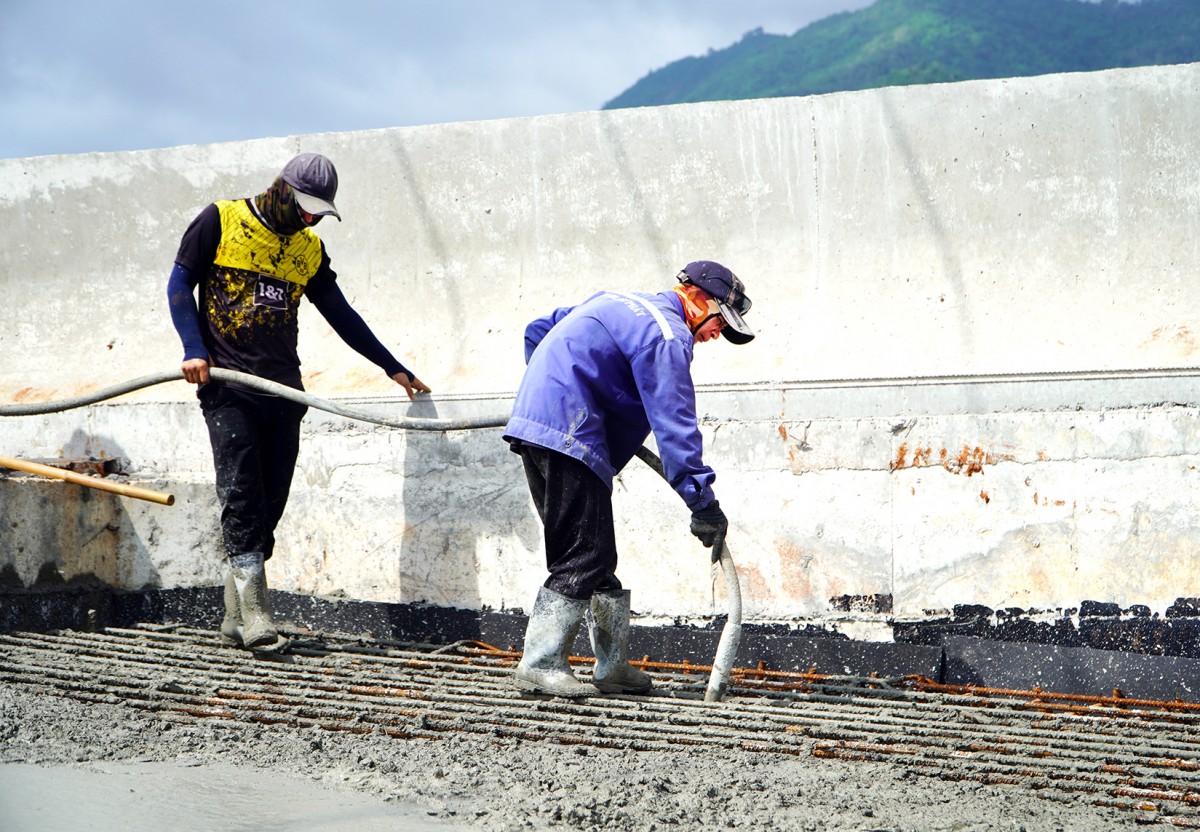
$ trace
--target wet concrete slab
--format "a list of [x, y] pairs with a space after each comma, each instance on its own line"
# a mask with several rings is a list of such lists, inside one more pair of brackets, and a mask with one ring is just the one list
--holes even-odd
[[64, 830], [87, 830], [91, 832], [158, 832], [169, 829], [179, 832], [222, 830], [288, 830], [292, 832], [381, 832], [402, 829], [412, 832], [458, 832], [472, 827], [451, 819], [431, 818], [426, 810], [398, 805], [307, 778], [227, 764], [203, 764], [186, 760], [178, 762], [93, 762], [77, 766], [41, 766], [30, 764], [0, 764], [0, 814], [5, 829], [24, 832], [60, 832]]
[[[917, 680], [879, 682], [857, 678], [737, 678], [723, 702], [706, 702], [697, 675], [652, 668], [656, 689], [647, 697], [603, 696], [572, 703], [520, 695], [511, 684], [516, 654], [470, 645], [382, 645], [355, 639], [299, 639], [285, 655], [262, 659], [221, 644], [215, 631], [153, 626], [100, 633], [0, 634], [0, 763], [109, 769], [110, 762], [239, 767], [280, 773], [284, 800], [307, 789], [350, 790], [437, 812], [430, 820], [469, 824], [495, 832], [573, 828], [919, 829], [992, 828], [997, 812], [1025, 829], [1126, 829], [1150, 821], [1195, 825], [1193, 753], [1197, 714], [1171, 705], [1048, 703], [1031, 708], [1028, 694], [942, 692]], [[263, 786], [251, 785], [244, 793], [257, 800]], [[258, 830], [312, 827], [259, 824]], [[827, 763], [849, 764], [825, 776]], [[1130, 801], [1153, 792], [1161, 799]], [[586, 677], [589, 662], [574, 663]], [[845, 802], [852, 791], [864, 802]]]

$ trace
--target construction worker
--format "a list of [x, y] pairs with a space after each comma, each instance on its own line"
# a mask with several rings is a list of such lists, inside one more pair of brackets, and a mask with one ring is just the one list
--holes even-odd
[[239, 385], [218, 383], [210, 379], [209, 367], [232, 369], [303, 390], [297, 348], [300, 299], [306, 296], [347, 344], [379, 367], [412, 397], [431, 390], [384, 347], [343, 295], [322, 241], [312, 229], [327, 215], [342, 220], [334, 204], [339, 179], [333, 164], [321, 154], [302, 153], [289, 160], [271, 186], [254, 197], [210, 203], [192, 222], [184, 233], [167, 286], [172, 319], [184, 347], [182, 371], [186, 381], [199, 385], [197, 393], [212, 445], [224, 545], [228, 558], [221, 637], [226, 642], [258, 651], [276, 651], [286, 646], [275, 625], [269, 605], [264, 564], [273, 554], [275, 528], [285, 510], [299, 446], [299, 427], [307, 407]]
[[[531, 322], [525, 330], [526, 369], [504, 437], [522, 458], [528, 485], [543, 525], [549, 576], [539, 590], [525, 633], [524, 653], [513, 682], [522, 691], [574, 698], [603, 693], [646, 693], [653, 687], [650, 676], [628, 664], [630, 594], [616, 577], [617, 559], [611, 492], [613, 480], [653, 431], [668, 481], [692, 512], [691, 531], [709, 548], [728, 525], [713, 491], [714, 470], [704, 464], [690, 368], [694, 345], [722, 336], [739, 345], [755, 338], [742, 316], [751, 308], [742, 283], [725, 265], [703, 260], [685, 266], [672, 290], [654, 294], [599, 292], [575, 307], [564, 307]], [[587, 613], [596, 663], [590, 685], [579, 681], [570, 668], [567, 655]]]

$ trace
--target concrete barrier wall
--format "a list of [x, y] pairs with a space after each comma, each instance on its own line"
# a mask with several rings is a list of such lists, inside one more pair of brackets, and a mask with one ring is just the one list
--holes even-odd
[[[344, 291], [385, 342], [436, 391], [430, 402], [410, 406], [388, 379], [341, 343], [312, 309], [303, 319], [300, 344], [308, 390], [394, 416], [506, 413], [522, 372], [521, 331], [529, 318], [603, 288], [658, 291], [690, 259], [721, 259], [747, 281], [758, 338], [751, 346], [703, 345], [694, 364], [705, 436], [752, 620], [816, 620], [847, 631], [967, 604], [1055, 610], [1089, 599], [1164, 609], [1178, 596], [1200, 596], [1196, 426], [1200, 243], [1200, 64], [743, 102], [729, 102], [286, 138], [143, 152], [0, 160], [0, 286], [7, 310], [0, 331], [0, 401], [51, 401], [178, 366], [181, 352], [167, 312], [164, 284], [185, 225], [209, 201], [261, 191], [295, 151], [319, 150], [338, 164], [344, 222], [320, 225]], [[493, 430], [448, 434], [405, 433], [313, 412], [307, 420], [297, 478], [271, 574], [275, 586], [303, 593], [476, 608], [527, 607], [543, 576], [540, 535], [518, 463]], [[118, 587], [191, 586], [217, 582], [220, 551], [206, 435], [189, 387], [180, 381], [60, 415], [0, 419], [0, 454], [30, 457], [120, 456], [136, 482], [178, 494], [173, 508], [72, 493], [71, 486], [15, 479], [1, 480], [0, 573], [27, 588], [51, 575], [94, 574]], [[637, 462], [616, 483], [622, 570], [639, 613], [676, 619], [723, 611], [720, 581], [689, 534], [683, 504]]]

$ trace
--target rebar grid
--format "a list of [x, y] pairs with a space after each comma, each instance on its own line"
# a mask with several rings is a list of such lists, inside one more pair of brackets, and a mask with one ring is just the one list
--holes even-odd
[[[353, 733], [378, 733], [399, 739], [448, 737], [461, 733], [484, 735], [499, 743], [535, 740], [652, 752], [684, 747], [745, 750], [798, 757], [891, 762], [928, 776], [1055, 791], [1103, 805], [1152, 814], [1158, 822], [1200, 828], [1200, 704], [1074, 695], [1037, 690], [1019, 691], [941, 685], [923, 677], [856, 677], [734, 668], [724, 702], [704, 702], [707, 666], [637, 660], [657, 686], [652, 696], [607, 696], [574, 701], [522, 696], [511, 686], [510, 675], [521, 654], [470, 641], [442, 646], [298, 635], [286, 656], [257, 659], [221, 643], [214, 632], [185, 627], [147, 626], [98, 632], [0, 633], [0, 681], [82, 701], [120, 704], [178, 722], [219, 719], [232, 725], [275, 724]], [[572, 658], [582, 678], [587, 676], [592, 659]]]

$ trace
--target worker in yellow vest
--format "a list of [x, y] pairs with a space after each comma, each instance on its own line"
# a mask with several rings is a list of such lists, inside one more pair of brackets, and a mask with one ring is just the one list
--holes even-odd
[[224, 641], [258, 651], [278, 651], [287, 645], [276, 628], [269, 606], [264, 564], [273, 554], [276, 527], [287, 501], [299, 446], [299, 428], [306, 406], [209, 377], [210, 366], [243, 372], [303, 390], [297, 348], [299, 301], [306, 296], [347, 344], [378, 366], [411, 397], [431, 390], [397, 359], [377, 338], [341, 292], [323, 242], [312, 229], [327, 215], [342, 220], [334, 202], [339, 181], [332, 161], [317, 153], [302, 153], [289, 160], [271, 186], [254, 197], [214, 202], [201, 211], [184, 232], [167, 285], [171, 317], [184, 349], [182, 371], [186, 380], [195, 384], [212, 445], [224, 545], [230, 563], [225, 584], [225, 616], [220, 630]]

